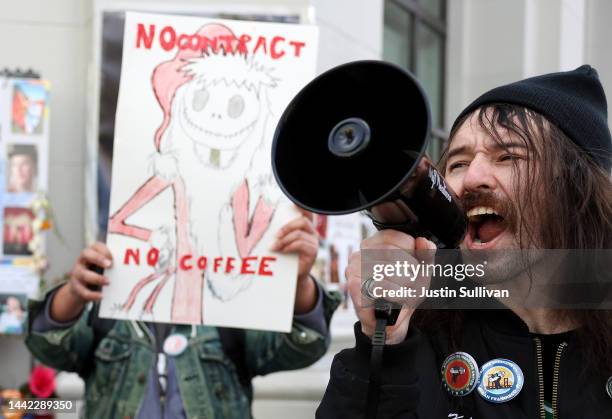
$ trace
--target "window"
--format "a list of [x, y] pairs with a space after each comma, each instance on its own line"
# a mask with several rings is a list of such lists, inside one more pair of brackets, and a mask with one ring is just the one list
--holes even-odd
[[443, 145], [448, 136], [443, 129], [444, 119], [444, 85], [445, 63], [446, 23], [446, 0], [385, 0], [384, 7], [384, 29], [383, 58], [405, 68], [415, 75], [424, 87], [430, 102], [432, 117], [432, 139], [429, 149], [429, 153], [435, 162], [439, 159]]

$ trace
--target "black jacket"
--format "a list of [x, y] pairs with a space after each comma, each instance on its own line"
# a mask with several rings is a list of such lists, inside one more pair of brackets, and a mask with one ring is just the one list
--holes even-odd
[[[424, 418], [505, 419], [544, 418], [542, 407], [543, 398], [541, 356], [537, 339], [532, 336], [521, 319], [509, 310], [474, 310], [466, 313], [461, 327], [460, 340], [454, 348], [450, 347], [448, 329], [444, 327], [424, 333], [411, 326], [405, 342], [385, 347], [378, 418]], [[606, 383], [612, 371], [587, 371], [585, 359], [589, 356], [589, 349], [579, 347], [577, 339], [571, 335], [561, 355], [558, 368], [557, 403], [556, 419], [612, 419], [612, 400], [606, 391]], [[449, 395], [442, 384], [441, 368], [445, 358], [455, 351], [467, 352], [475, 359], [479, 367], [494, 358], [506, 358], [518, 364], [524, 373], [524, 384], [521, 392], [512, 400], [499, 404], [492, 403], [483, 399], [476, 390], [463, 398]], [[322, 402], [317, 411], [317, 419], [364, 418], [365, 412], [371, 346], [369, 338], [361, 333], [360, 323], [355, 324], [356, 347], [344, 350], [335, 356], [331, 370], [331, 378]]]

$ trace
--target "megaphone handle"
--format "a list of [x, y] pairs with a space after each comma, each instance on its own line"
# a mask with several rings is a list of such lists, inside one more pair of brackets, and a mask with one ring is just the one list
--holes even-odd
[[375, 315], [376, 319], [385, 319], [386, 321], [385, 326], [394, 326], [401, 310], [397, 305], [389, 302], [381, 298], [380, 298], [375, 301]]
[[379, 312], [383, 314], [384, 310], [376, 310], [376, 325], [374, 334], [372, 340], [372, 346], [370, 366], [370, 373], [366, 406], [366, 419], [377, 419], [382, 367], [384, 347], [386, 336], [386, 327], [388, 323], [388, 317], [379, 317]]
[[375, 302], [375, 312], [376, 324], [374, 334], [372, 338], [372, 346], [370, 368], [370, 374], [368, 390], [366, 418], [371, 419], [376, 419], [377, 415], [380, 389], [382, 365], [385, 341], [386, 341], [386, 327], [391, 326], [395, 324], [401, 310], [391, 303], [382, 299], [377, 299]]

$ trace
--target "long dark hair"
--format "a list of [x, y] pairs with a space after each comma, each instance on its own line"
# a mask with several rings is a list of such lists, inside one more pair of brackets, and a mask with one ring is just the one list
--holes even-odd
[[[547, 221], [534, 226], [524, 223], [517, 229], [519, 243], [538, 243], [539, 247], [546, 249], [612, 249], [612, 185], [610, 174], [600, 167], [591, 156], [573, 142], [557, 127], [540, 114], [520, 106], [500, 103], [484, 106], [459, 120], [452, 131], [439, 165], [444, 175], [448, 147], [459, 128], [471, 117], [496, 142], [504, 148], [503, 137], [510, 133], [523, 142], [528, 153], [525, 178], [517, 181], [517, 196], [522, 197], [515, 204], [520, 214], [537, 214], [539, 219]], [[559, 316], [580, 325], [576, 334], [582, 348], [588, 348], [590, 367], [603, 368], [612, 372], [612, 310], [566, 310], [559, 312]], [[460, 311], [430, 312], [422, 310], [413, 317], [416, 325], [423, 328], [438, 327], [448, 328], [453, 346], [459, 337], [464, 313]], [[515, 173], [520, 177], [520, 170]]]

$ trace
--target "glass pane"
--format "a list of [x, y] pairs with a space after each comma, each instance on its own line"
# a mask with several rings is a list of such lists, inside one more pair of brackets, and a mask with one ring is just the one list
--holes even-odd
[[410, 68], [410, 41], [412, 32], [411, 29], [411, 18], [409, 14], [389, 0], [385, 1], [384, 16], [383, 55], [384, 60], [392, 62], [408, 69]]
[[427, 150], [427, 154], [430, 156], [435, 165], [439, 162], [445, 139], [432, 135], [430, 141], [430, 143]]
[[418, 79], [422, 84], [427, 94], [430, 101], [432, 116], [432, 123], [433, 127], [442, 127], [443, 121], [443, 103], [442, 76], [443, 72], [442, 63], [443, 40], [441, 36], [436, 33], [423, 24], [417, 22], [416, 39], [416, 75]]
[[442, 19], [444, 18], [443, 13], [443, 4], [446, 0], [418, 0], [419, 2], [425, 10], [435, 17]]

